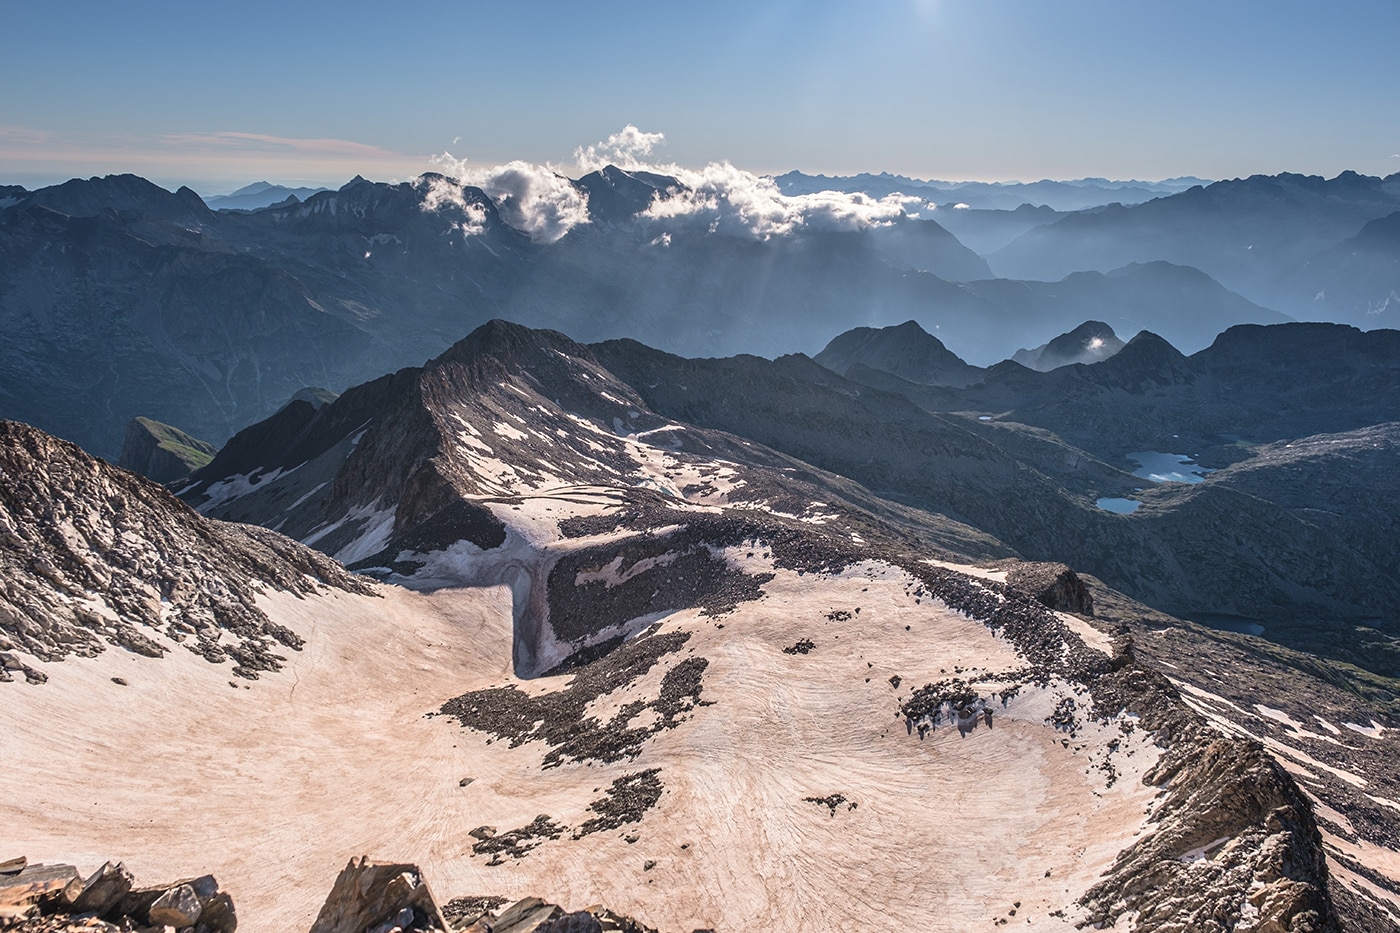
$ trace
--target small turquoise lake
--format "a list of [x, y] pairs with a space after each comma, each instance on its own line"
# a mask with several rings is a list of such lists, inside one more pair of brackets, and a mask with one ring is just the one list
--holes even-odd
[[1127, 459], [1139, 464], [1139, 469], [1132, 471], [1132, 475], [1155, 482], [1201, 483], [1212, 470], [1197, 465], [1189, 455], [1168, 453], [1156, 451], [1137, 451], [1126, 455]]

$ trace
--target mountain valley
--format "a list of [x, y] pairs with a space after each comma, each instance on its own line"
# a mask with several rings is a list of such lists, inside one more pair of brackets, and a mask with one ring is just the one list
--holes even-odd
[[[5, 695], [0, 821], [13, 854], [91, 868], [115, 859], [144, 879], [216, 875], [245, 931], [326, 930], [357, 869], [348, 857], [386, 858], [434, 888], [396, 928], [482, 931], [544, 910], [531, 896], [641, 930], [962, 929], [1003, 926], [1242, 931], [1400, 930], [1400, 514], [1400, 348], [1396, 331], [1293, 321], [1248, 297], [1273, 289], [1298, 247], [1253, 278], [1153, 254], [1037, 282], [1027, 244], [1228, 195], [1252, 204], [1246, 183], [1223, 183], [1042, 220], [983, 257], [934, 220], [911, 217], [825, 229], [810, 218], [781, 233], [734, 232], [735, 214], [678, 213], [706, 193], [662, 172], [608, 167], [566, 183], [588, 215], [558, 237], [526, 222], [521, 202], [440, 177], [346, 186], [249, 210], [212, 210], [191, 190], [172, 193], [127, 175], [0, 195], [0, 616], [0, 692]], [[1318, 242], [1384, 205], [1392, 180], [1344, 179], [1333, 226], [1319, 225]], [[4, 930], [79, 929], [47, 925], [29, 901], [0, 916]], [[1002, 238], [1032, 218], [988, 218], [955, 212]], [[991, 278], [1015, 257], [1027, 279]]]

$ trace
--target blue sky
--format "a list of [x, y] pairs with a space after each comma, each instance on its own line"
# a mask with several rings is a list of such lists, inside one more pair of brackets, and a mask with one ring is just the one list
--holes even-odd
[[0, 182], [34, 186], [72, 177], [131, 170], [170, 186], [186, 182], [209, 195], [255, 180], [338, 184], [357, 172], [378, 179], [407, 178], [433, 167], [429, 156], [445, 152], [483, 164], [518, 159], [568, 166], [575, 148], [604, 138], [629, 123], [667, 137], [656, 156], [688, 166], [723, 160], [759, 173], [888, 171], [920, 177], [993, 180], [1079, 177], [1233, 176], [1290, 171], [1332, 175], [1348, 168], [1375, 175], [1400, 171], [1400, 2], [1379, 0], [1334, 3], [1054, 0], [875, 0], [863, 3], [779, 0], [693, 4], [622, 2], [296, 2], [197, 3], [0, 0], [8, 37], [0, 61]]

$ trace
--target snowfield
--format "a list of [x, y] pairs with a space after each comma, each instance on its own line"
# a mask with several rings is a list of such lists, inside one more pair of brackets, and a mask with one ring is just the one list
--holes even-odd
[[[545, 743], [511, 743], [434, 714], [447, 699], [475, 690], [513, 685], [533, 697], [565, 689], [572, 674], [521, 680], [512, 674], [512, 594], [505, 585], [418, 592], [385, 586], [376, 598], [329, 591], [314, 597], [266, 596], [263, 608], [308, 641], [282, 671], [247, 684], [183, 650], [155, 660], [116, 651], [44, 665], [49, 683], [7, 687], [0, 808], [8, 848], [35, 861], [71, 861], [87, 872], [108, 858], [121, 859], [142, 879], [173, 879], [211, 870], [236, 899], [243, 931], [273, 933], [308, 928], [339, 867], [353, 854], [418, 862], [441, 900], [464, 894], [543, 895], [565, 905], [604, 903], [661, 929], [970, 929], [998, 920], [1072, 929], [1076, 900], [1148, 826], [1155, 791], [1140, 780], [1159, 755], [1149, 736], [1126, 720], [1083, 721], [1073, 736], [1046, 721], [1074, 685], [1025, 686], [1003, 705], [994, 695], [1025, 659], [983, 625], [915, 593], [903, 570], [871, 561], [837, 574], [801, 574], [740, 554], [733, 559], [775, 574], [760, 598], [718, 617], [687, 609], [660, 620], [658, 633], [688, 632], [684, 647], [589, 708], [604, 721], [627, 702], [657, 696], [666, 673], [686, 658], [706, 658], [699, 706], [643, 743], [635, 761], [573, 761], [542, 769]], [[989, 699], [990, 726], [980, 717], [965, 734], [945, 722], [921, 738], [897, 711], [911, 691], [958, 672]], [[662, 795], [639, 821], [573, 838], [615, 779], [656, 768]], [[473, 828], [524, 828], [542, 814], [564, 829], [518, 858], [473, 854]], [[805, 638], [809, 653], [783, 652]]]

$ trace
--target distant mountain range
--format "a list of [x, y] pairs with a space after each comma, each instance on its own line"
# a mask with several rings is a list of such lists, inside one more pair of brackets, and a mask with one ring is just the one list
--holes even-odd
[[936, 222], [909, 218], [838, 228], [799, 224], [786, 233], [765, 234], [646, 214], [658, 192], [679, 192], [676, 179], [607, 168], [572, 183], [588, 204], [589, 220], [549, 243], [511, 226], [485, 192], [434, 175], [394, 186], [356, 179], [339, 190], [251, 212], [212, 211], [187, 187], [173, 194], [133, 175], [74, 181], [33, 192], [11, 191], [0, 225], [0, 409], [115, 457], [130, 418], [147, 417], [217, 443], [310, 384], [338, 391], [367, 377], [436, 355], [481, 321], [497, 317], [563, 329], [589, 340], [626, 336], [690, 355], [817, 351], [828, 337], [858, 324], [878, 326], [914, 319], [981, 366], [1094, 318], [1128, 336], [1145, 327], [1192, 351], [1232, 324], [1287, 319], [1226, 290], [1197, 270], [1154, 262], [1047, 283], [992, 280], [986, 262]]
[[293, 188], [261, 181], [240, 188], [226, 195], [204, 196], [203, 199], [210, 208], [216, 210], [254, 210], [285, 202], [290, 197], [296, 202], [303, 201], [312, 196], [331, 189], [320, 187], [299, 187]]
[[1400, 310], [1390, 295], [1400, 289], [1394, 250], [1400, 215], [1400, 173], [1380, 179], [1348, 172], [1331, 179], [1288, 174], [1224, 181], [1134, 206], [1112, 206], [1073, 214], [1031, 229], [986, 256], [998, 276], [1055, 281], [1082, 269], [1109, 271], [1129, 263], [1159, 260], [1194, 267], [1251, 300], [1301, 319], [1329, 319], [1365, 327], [1392, 326], [1400, 317]]
[[[690, 423], [738, 434], [857, 481], [891, 499], [933, 511], [989, 533], [1027, 557], [1067, 561], [1168, 612], [1296, 617], [1310, 613], [1390, 617], [1400, 608], [1399, 566], [1387, 545], [1396, 514], [1373, 521], [1376, 491], [1390, 489], [1400, 401], [1400, 332], [1363, 332], [1337, 325], [1240, 326], [1227, 331], [1212, 346], [1188, 357], [1146, 331], [1101, 363], [1071, 365], [1041, 374], [1008, 360], [970, 379], [936, 338], [908, 324], [881, 332], [861, 330], [839, 337], [817, 358], [846, 368], [844, 378], [800, 355], [768, 360], [743, 356], [719, 360], [680, 359], [629, 341], [609, 341], [592, 348], [600, 362], [635, 389], [653, 410]], [[1228, 470], [1256, 448], [1322, 433], [1334, 439], [1310, 449], [1336, 467], [1334, 512], [1352, 517], [1336, 523], [1294, 508], [1320, 476], [1290, 471], [1301, 451], [1281, 445], [1246, 471]], [[1199, 486], [1154, 484], [1134, 475], [1127, 454], [1147, 450], [1188, 453], [1219, 472]], [[1303, 566], [1325, 551], [1330, 572], [1282, 582], [1277, 567]], [[1143, 507], [1128, 520], [1095, 507], [1096, 498], [1138, 497]], [[973, 384], [926, 386], [908, 379], [921, 368]], [[1241, 536], [1251, 541], [1251, 557], [1237, 555], [1223, 565], [1216, 560]], [[1347, 502], [1348, 483], [1368, 492]], [[1247, 496], [1236, 490], [1236, 479], [1251, 479]]]
[[1192, 177], [1182, 177], [1156, 181], [1117, 181], [1101, 178], [1085, 178], [1065, 181], [1043, 180], [1032, 182], [959, 182], [915, 179], [886, 173], [843, 176], [807, 175], [797, 170], [773, 178], [780, 188], [786, 194], [808, 194], [823, 191], [858, 192], [880, 197], [895, 193], [923, 197], [941, 206], [1010, 211], [1025, 205], [1063, 211], [1076, 211], [1113, 203], [1134, 204], [1182, 192], [1192, 187], [1211, 184], [1209, 180]]

